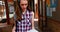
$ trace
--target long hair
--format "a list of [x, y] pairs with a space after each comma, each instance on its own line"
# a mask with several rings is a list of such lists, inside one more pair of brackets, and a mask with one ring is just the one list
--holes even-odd
[[[17, 1], [18, 3], [17, 2], [18, 6], [17, 12], [16, 10], [15, 12], [17, 16], [17, 20], [22, 20], [22, 10], [20, 6], [20, 0]], [[29, 5], [29, 0], [28, 3], [27, 9], [30, 13], [32, 11]]]

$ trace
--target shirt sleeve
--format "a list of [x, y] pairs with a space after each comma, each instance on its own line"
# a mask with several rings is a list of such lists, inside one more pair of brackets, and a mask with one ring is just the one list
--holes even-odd
[[31, 20], [34, 16], [34, 12], [29, 13], [31, 14], [30, 18]]

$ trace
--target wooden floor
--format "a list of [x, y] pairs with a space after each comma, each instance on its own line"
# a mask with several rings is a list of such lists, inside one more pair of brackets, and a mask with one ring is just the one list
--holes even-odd
[[5, 24], [7, 23], [1, 23], [0, 26], [0, 32], [11, 32], [12, 30], [12, 26], [10, 25]]
[[48, 27], [51, 32], [60, 32], [60, 21], [57, 21], [52, 19], [48, 19]]

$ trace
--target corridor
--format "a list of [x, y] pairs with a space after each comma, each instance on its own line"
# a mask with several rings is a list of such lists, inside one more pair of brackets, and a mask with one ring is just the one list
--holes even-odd
[[[34, 22], [34, 27], [36, 31], [38, 31], [38, 32], [60, 32], [60, 15], [59, 14], [60, 14], [60, 0], [28, 0], [28, 6], [27, 7], [28, 7], [27, 9], [29, 8], [31, 10], [34, 12], [34, 18], [32, 17]], [[23, 10], [21, 9], [20, 11], [20, 0], [0, 0], [0, 32], [12, 32], [12, 30], [15, 22], [14, 22], [14, 19], [13, 18], [14, 18], [15, 14], [17, 15], [18, 12], [19, 19], [18, 20], [20, 21], [19, 19], [20, 19], [20, 17], [21, 15], [20, 14], [22, 14], [22, 11], [21, 10]], [[16, 12], [16, 11], [18, 11]], [[19, 13], [20, 12], [20, 14]], [[27, 5], [27, 4], [26, 5]], [[23, 5], [22, 5], [23, 6]], [[25, 8], [24, 8], [25, 9]], [[20, 15], [20, 16], [19, 15]], [[23, 17], [22, 18], [23, 18]], [[24, 19], [25, 19], [25, 18]]]

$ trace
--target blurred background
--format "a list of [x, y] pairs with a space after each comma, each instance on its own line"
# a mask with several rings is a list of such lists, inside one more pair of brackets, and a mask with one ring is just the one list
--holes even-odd
[[[59, 3], [60, 3], [60, 0], [29, 0], [29, 6], [34, 11], [34, 24], [35, 24], [35, 29], [38, 30], [39, 32], [60, 32], [60, 15], [59, 15], [60, 14], [60, 4]], [[13, 18], [14, 15], [15, 14], [15, 5], [17, 3], [15, 0], [0, 0], [0, 32], [12, 32], [13, 24], [12, 23], [13, 22], [13, 19], [12, 18]], [[19, 0], [18, 0], [19, 1]], [[14, 4], [15, 3], [15, 4]], [[12, 19], [12, 20], [11, 19]]]

